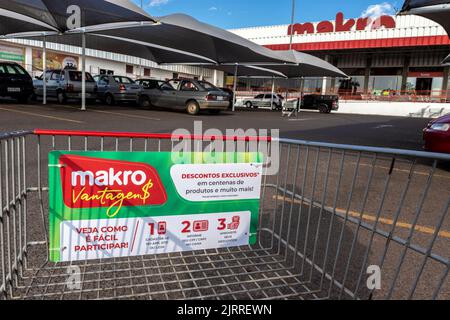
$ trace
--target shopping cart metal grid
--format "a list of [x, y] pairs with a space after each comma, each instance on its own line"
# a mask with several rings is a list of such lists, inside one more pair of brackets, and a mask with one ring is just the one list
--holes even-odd
[[[182, 136], [183, 140], [195, 142], [199, 147], [206, 148], [214, 140], [222, 140], [247, 146], [252, 142], [268, 145], [269, 154], [279, 151], [280, 167], [278, 174], [263, 178], [257, 245], [223, 249], [66, 263], [51, 263], [48, 259], [48, 215], [47, 154], [53, 150], [146, 151], [172, 151], [172, 135], [156, 134], [34, 130], [0, 135], [0, 297], [4, 299], [450, 299], [450, 286], [448, 276], [450, 265], [450, 221], [449, 217], [450, 185], [449, 155], [389, 149], [340, 145], [261, 137], [226, 137]], [[77, 289], [70, 288], [70, 270], [81, 271]], [[381, 287], [377, 288], [377, 267], [381, 272]]]

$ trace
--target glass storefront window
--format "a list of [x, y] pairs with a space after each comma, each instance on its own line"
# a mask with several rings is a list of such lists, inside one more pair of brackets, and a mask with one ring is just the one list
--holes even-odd
[[323, 82], [323, 78], [305, 78], [304, 83], [304, 92], [307, 93], [320, 93], [322, 90]]
[[441, 96], [443, 84], [443, 78], [441, 77], [435, 77], [437, 78], [433, 78], [431, 91], [431, 95], [437, 97]]
[[442, 95], [443, 77], [424, 78], [422, 77], [407, 77], [406, 89], [408, 93], [414, 93], [420, 95], [439, 97]]
[[369, 81], [369, 90], [375, 95], [389, 95], [397, 93], [395, 92], [401, 90], [402, 76], [370, 76]]
[[365, 77], [363, 76], [351, 76], [351, 79], [342, 79], [336, 80], [335, 86], [336, 92], [339, 92], [339, 94], [344, 95], [352, 95], [359, 94], [363, 93], [364, 89], [364, 83]]
[[407, 80], [406, 86], [406, 90], [409, 92], [414, 91], [416, 90], [417, 78], [413, 77], [408, 77]]

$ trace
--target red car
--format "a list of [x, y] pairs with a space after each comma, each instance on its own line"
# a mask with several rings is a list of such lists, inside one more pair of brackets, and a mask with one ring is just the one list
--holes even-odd
[[424, 138], [425, 144], [424, 148], [428, 151], [440, 153], [450, 153], [450, 113], [444, 116], [433, 121], [428, 124], [427, 128], [424, 129]]

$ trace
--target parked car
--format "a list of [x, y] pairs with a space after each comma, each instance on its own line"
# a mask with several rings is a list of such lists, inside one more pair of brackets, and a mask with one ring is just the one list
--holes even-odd
[[233, 103], [234, 93], [232, 89], [226, 88], [221, 88], [219, 89], [225, 92], [229, 95], [229, 108], [231, 109], [233, 107]]
[[301, 109], [312, 110], [317, 110], [322, 113], [331, 113], [331, 111], [339, 111], [339, 95], [327, 95], [311, 94], [309, 95], [304, 95], [302, 100]]
[[19, 64], [6, 62], [0, 62], [0, 96], [12, 98], [17, 100], [21, 103], [26, 103], [33, 94], [33, 81], [31, 77], [25, 69], [21, 66]]
[[[329, 95], [311, 94], [309, 95], [304, 95], [300, 105], [300, 109], [307, 110], [317, 110], [321, 113], [331, 113], [331, 111], [339, 111], [339, 96], [335, 95]], [[293, 110], [298, 108], [299, 100], [301, 99], [289, 99], [284, 107], [288, 110]]]
[[128, 77], [123, 76], [111, 75], [99, 75], [94, 77], [98, 87], [98, 99], [107, 104], [108, 105], [114, 105], [115, 103], [126, 102], [134, 102], [138, 101], [138, 98], [141, 91], [141, 86], [137, 83]]
[[444, 116], [430, 122], [423, 132], [424, 144], [424, 149], [431, 152], [444, 153], [450, 153], [450, 113]]
[[161, 83], [160, 81], [154, 80], [148, 87], [144, 86], [139, 99], [140, 106], [144, 108], [149, 108], [153, 106], [164, 108], [181, 108], [186, 110], [189, 114], [194, 115], [198, 114], [201, 110], [207, 110], [213, 114], [217, 114], [229, 107], [229, 95], [225, 92], [205, 81], [193, 80], [184, 80], [174, 79], [169, 81]]
[[281, 95], [277, 94], [271, 95], [273, 94], [261, 94], [251, 99], [244, 100], [243, 104], [248, 108], [270, 108], [273, 110], [281, 110], [283, 103], [284, 99]]
[[[53, 97], [57, 99], [58, 103], [62, 104], [71, 99], [81, 99], [82, 95], [82, 72], [71, 67], [67, 67], [64, 69], [47, 70], [45, 74], [46, 82], [47, 97]], [[86, 98], [88, 102], [94, 102], [97, 98], [97, 86], [93, 78], [90, 73], [86, 72]], [[33, 81], [34, 85], [34, 94], [39, 97], [43, 96], [43, 81], [44, 73]]]

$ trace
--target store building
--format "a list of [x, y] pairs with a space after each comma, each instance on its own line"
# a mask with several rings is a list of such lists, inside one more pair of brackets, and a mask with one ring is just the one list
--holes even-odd
[[[335, 20], [312, 23], [296, 23], [292, 25], [285, 25], [236, 29], [230, 31], [274, 50], [286, 50], [290, 48], [290, 35], [293, 35], [292, 48], [315, 55], [337, 66], [350, 76], [351, 80], [317, 79], [305, 79], [304, 91], [337, 93], [348, 99], [358, 99], [382, 97], [396, 98], [400, 100], [411, 96], [443, 102], [449, 98], [449, 67], [441, 64], [442, 60], [450, 53], [450, 41], [444, 29], [439, 25], [427, 19], [417, 16], [383, 16], [376, 18], [365, 18], [349, 19], [342, 13], [337, 13]], [[265, 86], [264, 81], [251, 79], [246, 82], [247, 90]], [[298, 89], [298, 82], [290, 81], [289, 87]], [[285, 80], [278, 85], [288, 85]], [[244, 85], [241, 79], [241, 87]]]

